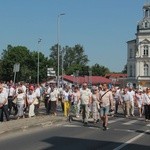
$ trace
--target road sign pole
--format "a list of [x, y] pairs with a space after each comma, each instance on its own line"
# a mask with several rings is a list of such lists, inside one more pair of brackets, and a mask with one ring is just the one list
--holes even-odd
[[15, 85], [16, 76], [16, 72], [14, 72], [14, 83]]

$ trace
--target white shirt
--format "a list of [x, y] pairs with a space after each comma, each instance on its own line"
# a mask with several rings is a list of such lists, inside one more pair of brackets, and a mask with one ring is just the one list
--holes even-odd
[[50, 100], [53, 101], [57, 101], [58, 95], [57, 91], [55, 89], [54, 91], [50, 93]]
[[128, 101], [132, 101], [132, 97], [130, 93], [129, 95], [128, 91], [127, 93], [122, 95], [122, 98], [124, 102]]
[[81, 89], [80, 93], [81, 103], [82, 104], [89, 104], [89, 100], [90, 100], [91, 93], [90, 89], [86, 88], [88, 89], [83, 90], [85, 89]]
[[134, 99], [135, 93], [132, 89], [132, 91], [128, 91], [128, 93], [129, 93], [131, 97], [131, 100], [133, 103]]
[[150, 102], [150, 96], [146, 94], [144, 94], [143, 97], [143, 101], [144, 105], [147, 105], [148, 104], [149, 106]]
[[21, 93], [19, 94], [18, 94], [16, 98], [17, 98], [17, 99], [16, 103], [19, 104], [25, 104], [24, 97], [25, 99], [25, 93]]
[[28, 102], [31, 103], [33, 102], [36, 97], [36, 93], [34, 92], [30, 95], [29, 93], [27, 96]]
[[38, 88], [40, 87], [36, 88], [35, 92], [37, 97], [40, 97], [41, 95], [40, 88]]
[[0, 103], [4, 103], [6, 99], [7, 101], [5, 104], [6, 106], [8, 103], [7, 96], [8, 97], [6, 92], [4, 91], [3, 90], [0, 94]]
[[8, 88], [8, 96], [14, 96], [15, 94], [15, 89], [13, 87], [9, 87], [11, 88]]

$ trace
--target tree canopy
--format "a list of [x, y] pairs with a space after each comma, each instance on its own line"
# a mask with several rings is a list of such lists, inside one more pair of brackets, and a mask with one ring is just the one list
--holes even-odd
[[[8, 81], [13, 80], [14, 76], [14, 74], [13, 70], [14, 64], [19, 63], [20, 65], [20, 69], [18, 73], [17, 71], [16, 81], [21, 81], [32, 82], [36, 83], [37, 79], [37, 69], [38, 55], [38, 51], [32, 51], [27, 48], [28, 47], [22, 46], [13, 46], [9, 45], [8, 44], [7, 49], [3, 50], [2, 55], [1, 53], [0, 68], [0, 79], [4, 81]], [[84, 76], [84, 75], [105, 76], [105, 74], [110, 73], [109, 69], [107, 67], [99, 65], [99, 63], [97, 63], [90, 67], [88, 64], [89, 60], [87, 55], [85, 53], [84, 48], [80, 44], [76, 44], [76, 45], [72, 47], [68, 46], [62, 47], [59, 44], [59, 57], [60, 55], [59, 61], [59, 65], [61, 71], [63, 69], [63, 73], [68, 75], [72, 75], [74, 74]], [[58, 60], [58, 45], [56, 44], [50, 48], [50, 53], [49, 57], [47, 57], [41, 52], [39, 52], [39, 82], [46, 81], [47, 77], [47, 68], [54, 68], [57, 74]], [[60, 76], [62, 73], [60, 70]]]
[[[6, 50], [3, 50], [3, 51], [1, 59], [1, 64], [0, 66], [2, 71], [0, 72], [1, 80], [8, 81], [13, 79], [14, 75], [13, 69], [14, 65], [14, 64], [19, 63], [20, 65], [20, 70], [17, 74], [17, 78], [16, 76], [17, 81], [27, 81], [32, 80], [29, 82], [36, 82], [37, 76], [37, 60], [38, 52], [32, 51], [32, 52], [25, 47], [23, 46], [16, 46], [14, 47], [10, 45], [8, 45]], [[40, 82], [41, 80], [41, 79], [46, 78], [46, 68], [45, 66], [50, 64], [50, 60], [49, 62], [47, 57], [45, 57], [40, 51], [39, 55], [40, 69]]]

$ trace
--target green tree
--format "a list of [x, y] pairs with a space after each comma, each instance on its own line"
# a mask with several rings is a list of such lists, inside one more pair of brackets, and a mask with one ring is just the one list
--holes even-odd
[[[15, 63], [19, 63], [20, 65], [20, 70], [17, 74], [16, 79], [16, 81], [28, 81], [36, 83], [37, 79], [37, 59], [38, 53], [34, 51], [32, 52], [25, 47], [23, 46], [17, 46], [13, 47], [10, 45], [8, 45], [7, 49], [3, 51], [1, 60], [0, 65], [2, 71], [0, 72], [1, 77], [1, 81], [2, 80], [6, 81], [13, 80], [14, 75], [13, 71], [13, 67]], [[47, 57], [46, 57], [41, 53], [39, 53], [40, 71], [40, 81], [42, 81], [45, 77], [46, 79], [46, 66], [52, 65], [51, 64], [51, 63]], [[30, 79], [31, 77], [31, 81]]]
[[122, 73], [126, 74], [127, 72], [127, 63], [124, 67], [124, 70], [123, 68]]
[[96, 65], [91, 66], [92, 75], [95, 76], [104, 76], [109, 73], [110, 73], [110, 72], [108, 68], [104, 66], [100, 66], [99, 64], [94, 64]]
[[[64, 72], [67, 74], [72, 74], [77, 70], [81, 70], [81, 68], [87, 64], [89, 60], [88, 61], [88, 56], [84, 54], [84, 50], [82, 46], [78, 44], [73, 47], [66, 46], [62, 48], [59, 45], [59, 51], [60, 49], [59, 57], [60, 55], [59, 60], [60, 60], [59, 63], [60, 70], [63, 70], [62, 69], [62, 61], [63, 59], [63, 64]], [[53, 46], [52, 46], [50, 50], [51, 51], [50, 54], [50, 58], [52, 62], [53, 66], [57, 73], [58, 59], [58, 46], [57, 44]], [[60, 72], [61, 75], [61, 71]]]

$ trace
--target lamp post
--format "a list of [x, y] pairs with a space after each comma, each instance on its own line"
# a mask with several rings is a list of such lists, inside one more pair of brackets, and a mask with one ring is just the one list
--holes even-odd
[[[38, 56], [37, 69], [37, 84], [39, 84], [39, 46], [38, 47]], [[41, 41], [42, 39], [39, 38], [38, 42], [38, 46], [39, 45]]]
[[63, 81], [64, 69], [64, 54], [65, 50], [63, 50], [61, 51], [62, 59], [62, 88], [64, 84], [63, 82], [65, 81]]
[[56, 57], [58, 57], [57, 60], [58, 58], [57, 66], [58, 64], [57, 69], [57, 86], [59, 89], [59, 62], [60, 56], [59, 43], [59, 28], [60, 16], [66, 15], [64, 14], [66, 13], [62, 13], [58, 15], [57, 18], [57, 52], [58, 56]]

